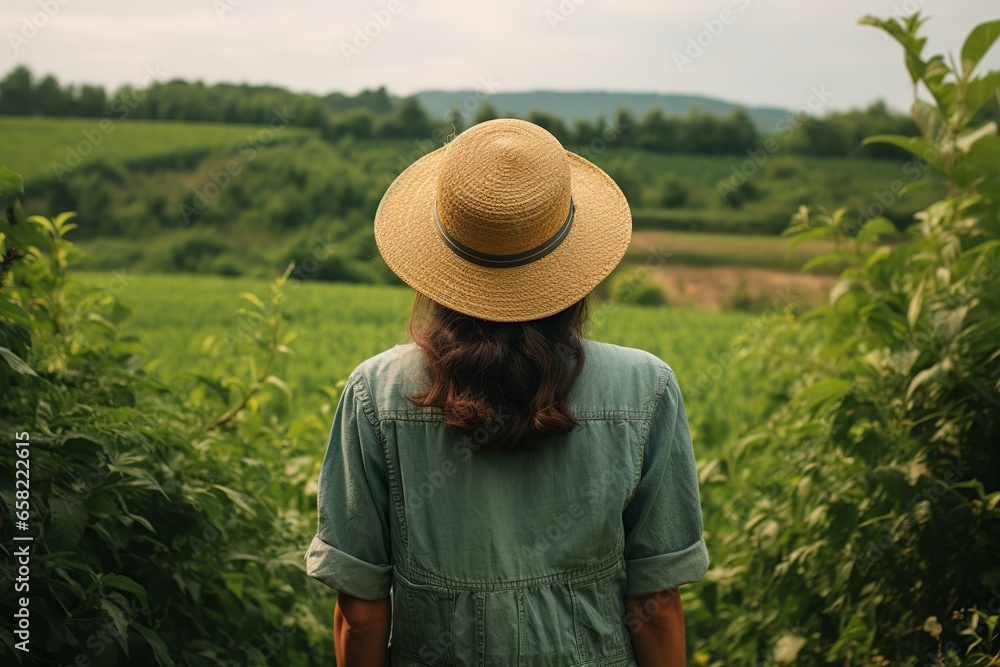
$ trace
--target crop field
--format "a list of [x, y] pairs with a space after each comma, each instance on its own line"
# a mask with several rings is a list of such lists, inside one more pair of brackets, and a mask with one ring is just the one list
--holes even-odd
[[[741, 332], [752, 335], [768, 322], [767, 316], [707, 312], [677, 308], [654, 308], [599, 302], [591, 307], [589, 338], [649, 350], [670, 364], [678, 376], [689, 409], [692, 428], [701, 439], [699, 447], [715, 449], [754, 413], [749, 378], [741, 377], [734, 365]], [[405, 320], [413, 292], [399, 287], [289, 281], [285, 289], [286, 300], [283, 312], [287, 331], [296, 333], [289, 347], [295, 352], [278, 372], [292, 388], [298, 409], [316, 410], [336, 392], [336, 387], [362, 360], [405, 340]], [[263, 299], [269, 294], [268, 281], [257, 279], [144, 274], [122, 276], [104, 273], [83, 273], [84, 280], [98, 287], [113, 286], [119, 298], [135, 310], [122, 331], [136, 336], [149, 353], [149, 369], [170, 383], [183, 383], [211, 368], [203, 343], [209, 335], [217, 339], [245, 337], [256, 322], [235, 312], [245, 302], [240, 295], [249, 292]], [[746, 396], [744, 404], [733, 405], [732, 395]], [[734, 395], [735, 387], [747, 389]]]
[[[102, 160], [111, 163], [125, 163], [142, 159], [217, 149], [235, 149], [243, 142], [266, 142], [267, 136], [258, 134], [267, 126], [230, 124], [153, 121], [134, 119], [108, 119], [22, 118], [0, 117], [0, 132], [4, 138], [2, 159], [5, 164], [22, 174], [28, 183], [56, 177], [53, 163], [72, 169], [83, 161]], [[274, 134], [272, 141], [283, 141], [316, 133], [315, 131], [296, 128], [284, 128]]]

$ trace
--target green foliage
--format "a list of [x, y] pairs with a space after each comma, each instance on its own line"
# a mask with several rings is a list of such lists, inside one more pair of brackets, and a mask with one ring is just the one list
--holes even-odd
[[925, 86], [934, 101], [915, 100], [912, 111], [921, 137], [890, 135], [869, 138], [912, 152], [946, 180], [948, 195], [924, 208], [902, 242], [889, 245], [880, 240], [897, 229], [882, 216], [860, 222], [843, 207], [832, 212], [803, 208], [788, 231], [799, 241], [832, 239], [834, 251], [810, 264], [834, 263], [846, 266], [826, 305], [771, 329], [747, 359], [744, 371], [760, 376], [772, 417], [737, 444], [701, 467], [713, 568], [690, 609], [691, 632], [703, 665], [758, 664], [1000, 665], [1000, 458], [1000, 318], [1000, 141], [995, 123], [967, 125], [985, 101], [984, 89], [995, 91], [998, 73], [974, 74], [975, 65], [1000, 34], [1000, 21], [978, 26], [964, 43], [960, 64], [951, 65], [941, 56], [924, 57], [919, 15], [904, 20], [864, 18], [902, 43], [914, 87]]
[[[255, 324], [222, 345], [205, 344], [214, 365], [186, 397], [142, 370], [143, 348], [121, 330], [131, 311], [117, 298], [129, 277], [116, 274], [97, 288], [78, 281], [69, 269], [78, 252], [65, 236], [75, 227], [70, 213], [53, 218], [12, 216], [1, 223], [6, 256], [18, 255], [0, 297], [0, 422], [29, 435], [30, 457], [30, 489], [14, 486], [14, 474], [4, 474], [0, 494], [3, 570], [2, 607], [13, 610], [19, 597], [30, 594], [30, 658], [50, 664], [235, 665], [262, 664], [269, 657], [289, 666], [332, 660], [327, 625], [332, 602], [304, 572], [301, 540], [315, 529], [314, 498], [301, 492], [315, 475], [314, 458], [299, 450], [297, 434], [316, 435], [311, 421], [290, 421], [288, 390], [278, 374], [290, 338], [280, 329], [284, 278], [277, 281], [267, 302], [248, 294], [242, 315]], [[15, 534], [31, 534], [30, 591], [13, 587]], [[0, 654], [7, 665], [25, 662], [27, 655], [13, 646], [18, 639], [5, 627], [0, 632]], [[8, 188], [20, 189], [11, 172], [2, 171], [4, 202], [14, 211]], [[12, 520], [27, 500], [30, 507], [27, 532]], [[14, 447], [0, 451], [0, 468], [15, 469]], [[32, 235], [17, 228], [28, 224]]]
[[126, 85], [109, 95], [102, 86], [84, 85], [77, 89], [72, 86], [63, 87], [50, 75], [36, 81], [29, 69], [22, 65], [14, 68], [0, 83], [0, 115], [41, 115], [54, 117], [133, 118], [203, 122], [266, 124], [274, 115], [276, 108], [295, 116], [297, 125], [321, 128], [331, 114], [363, 108], [380, 115], [392, 110], [392, 102], [384, 88], [363, 91], [354, 97], [334, 93], [322, 99], [310, 94], [295, 93], [273, 86], [236, 85], [224, 83], [207, 86], [200, 81], [190, 82], [180, 80], [160, 81], [155, 78], [159, 73], [149, 68], [144, 87], [138, 90]]
[[662, 289], [651, 281], [651, 275], [649, 271], [641, 267], [632, 271], [626, 270], [618, 271], [611, 281], [609, 295], [612, 300], [618, 303], [625, 303], [643, 306], [660, 306], [666, 304], [666, 299]]
[[687, 202], [689, 194], [687, 189], [675, 176], [667, 176], [660, 180], [658, 187], [659, 200], [657, 203], [666, 208], [677, 208], [681, 207]]

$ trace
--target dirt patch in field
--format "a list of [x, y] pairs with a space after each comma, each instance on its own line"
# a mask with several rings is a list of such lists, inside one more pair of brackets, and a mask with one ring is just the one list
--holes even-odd
[[670, 304], [683, 305], [710, 310], [740, 309], [758, 311], [788, 305], [816, 305], [822, 303], [828, 298], [829, 290], [836, 281], [836, 276], [816, 275], [757, 268], [724, 266], [710, 267], [683, 265], [670, 265], [655, 269], [651, 276], [652, 282], [661, 288]]

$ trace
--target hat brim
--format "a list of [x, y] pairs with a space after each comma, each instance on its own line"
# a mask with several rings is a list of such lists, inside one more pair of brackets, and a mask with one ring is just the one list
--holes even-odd
[[439, 235], [434, 218], [434, 205], [439, 172], [444, 161], [445, 146], [420, 158], [401, 173], [386, 190], [375, 215], [374, 232], [379, 251], [389, 268], [414, 290], [455, 311], [490, 321], [507, 322], [535, 320], [560, 312], [580, 300], [610, 274], [623, 258], [631, 239], [632, 221], [627, 200], [613, 179], [591, 162], [568, 151], [575, 214], [571, 230], [557, 248], [540, 259], [520, 266], [499, 268], [480, 266], [461, 257], [451, 250]]

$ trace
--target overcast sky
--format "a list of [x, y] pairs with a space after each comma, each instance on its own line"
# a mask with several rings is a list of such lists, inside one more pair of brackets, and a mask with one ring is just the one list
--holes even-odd
[[[5, 45], [0, 50], [0, 71], [24, 62], [37, 74], [54, 73], [63, 83], [97, 82], [112, 89], [124, 83], [141, 84], [151, 71], [168, 78], [275, 84], [320, 94], [336, 90], [352, 93], [384, 84], [393, 94], [409, 94], [420, 90], [474, 88], [486, 80], [498, 91], [508, 92], [538, 89], [692, 93], [748, 104], [796, 108], [806, 102], [812, 88], [826, 87], [829, 110], [864, 105], [880, 97], [898, 109], [908, 108], [912, 96], [899, 47], [873, 28], [857, 25], [862, 14], [903, 15], [918, 7], [929, 16], [927, 53], [958, 52], [968, 30], [981, 21], [1000, 18], [998, 0], [704, 0], [700, 2], [659, 0], [360, 0], [351, 1], [265, 0], [4, 0], [0, 13]], [[1000, 48], [993, 49], [984, 66], [1000, 69]]]

